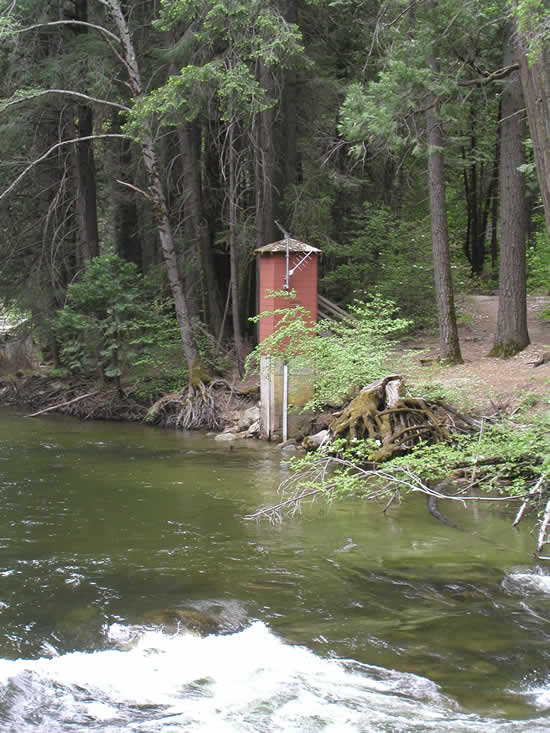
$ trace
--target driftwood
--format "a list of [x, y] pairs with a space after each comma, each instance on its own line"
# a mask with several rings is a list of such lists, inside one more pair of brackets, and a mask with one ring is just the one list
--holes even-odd
[[545, 478], [545, 474], [541, 474], [534, 488], [530, 490], [520, 508], [513, 522], [512, 526], [515, 527], [519, 524], [525, 513], [534, 500], [541, 500], [543, 493], [543, 482]]
[[542, 521], [539, 532], [538, 538], [537, 549], [537, 553], [540, 553], [544, 547], [547, 543], [546, 538], [547, 533], [550, 522], [550, 500], [548, 500], [545, 509]]
[[473, 421], [468, 418], [464, 418], [451, 409], [447, 409], [443, 403], [420, 398], [404, 396], [404, 389], [402, 378], [397, 375], [391, 375], [365, 386], [345, 409], [329, 426], [331, 433], [334, 437], [344, 437], [349, 441], [364, 440], [369, 439], [379, 446], [368, 458], [377, 463], [385, 461], [405, 452], [421, 440], [433, 443], [449, 439], [451, 426], [454, 431], [458, 426], [465, 431], [470, 431]]

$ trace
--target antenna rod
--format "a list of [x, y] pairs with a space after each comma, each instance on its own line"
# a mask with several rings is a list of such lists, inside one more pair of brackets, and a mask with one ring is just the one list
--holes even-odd
[[286, 264], [285, 281], [283, 287], [284, 290], [289, 290], [289, 255], [290, 239], [290, 235], [288, 231], [276, 220], [273, 221], [283, 234], [285, 238], [286, 250]]

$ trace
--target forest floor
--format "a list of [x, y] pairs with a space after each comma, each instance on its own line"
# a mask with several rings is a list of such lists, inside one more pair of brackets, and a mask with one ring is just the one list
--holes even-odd
[[[422, 351], [401, 371], [410, 384], [420, 387], [427, 384], [439, 384], [448, 392], [448, 399], [466, 404], [471, 411], [485, 410], [489, 406], [512, 409], [527, 395], [534, 401], [550, 393], [550, 322], [541, 319], [541, 312], [550, 306], [550, 296], [528, 296], [528, 327], [531, 343], [524, 351], [507, 359], [494, 358], [487, 356], [494, 343], [498, 306], [498, 296], [469, 295], [461, 297], [458, 302], [460, 347], [464, 363], [451, 367], [440, 366], [437, 362], [439, 344], [437, 332], [427, 332], [418, 334], [402, 346], [406, 348]], [[547, 351], [549, 360], [537, 367], [533, 364]]]

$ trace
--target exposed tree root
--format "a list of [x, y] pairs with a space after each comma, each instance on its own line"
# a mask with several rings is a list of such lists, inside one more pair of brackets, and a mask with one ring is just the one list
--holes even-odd
[[206, 384], [200, 380], [196, 380], [191, 384], [185, 386], [180, 392], [168, 394], [159, 399], [148, 411], [146, 421], [152, 423], [161, 423], [166, 426], [173, 426], [182, 430], [196, 430], [200, 429], [213, 430], [220, 430], [225, 424], [223, 413], [231, 396], [231, 387], [225, 380], [217, 379]]
[[243, 404], [248, 404], [257, 396], [241, 392], [221, 377], [206, 383], [198, 378], [178, 392], [164, 395], [150, 408], [136, 401], [130, 392], [120, 392], [119, 387], [101, 386], [89, 380], [79, 378], [61, 379], [35, 375], [17, 379], [0, 380], [0, 399], [3, 404], [16, 404], [28, 407], [29, 417], [52, 412], [73, 416], [79, 419], [95, 419], [118, 420], [130, 422], [145, 422], [164, 427], [171, 427], [183, 430], [219, 430], [224, 427], [232, 411]]
[[364, 387], [359, 394], [331, 424], [329, 428], [334, 437], [344, 437], [349, 441], [370, 439], [380, 446], [369, 455], [369, 460], [378, 463], [388, 460], [407, 451], [421, 440], [431, 443], [439, 442], [449, 439], [450, 433], [458, 431], [469, 432], [474, 421], [460, 415], [440, 402], [419, 398], [404, 396], [404, 389], [401, 377], [397, 375], [391, 375]]

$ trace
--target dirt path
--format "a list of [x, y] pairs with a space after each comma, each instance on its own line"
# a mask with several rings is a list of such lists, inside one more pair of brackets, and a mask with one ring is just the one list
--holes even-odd
[[[461, 348], [464, 364], [459, 366], [444, 368], [433, 362], [422, 369], [414, 368], [410, 376], [416, 381], [435, 381], [468, 393], [475, 405], [483, 405], [491, 400], [496, 404], [516, 404], [522, 394], [531, 393], [541, 396], [550, 391], [550, 361], [534, 368], [533, 362], [545, 351], [550, 352], [550, 322], [540, 319], [541, 311], [550, 306], [550, 298], [535, 296], [528, 297], [528, 326], [531, 343], [525, 350], [513, 357], [505, 360], [487, 357], [488, 353], [493, 346], [498, 308], [498, 296], [466, 296], [460, 304], [459, 311], [463, 316], [459, 332]], [[415, 345], [427, 349], [416, 362], [417, 367], [423, 361], [436, 360], [438, 355], [437, 336], [420, 340]]]

